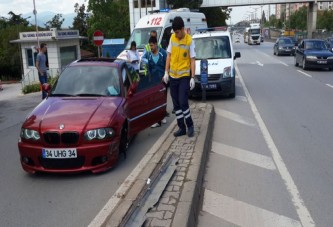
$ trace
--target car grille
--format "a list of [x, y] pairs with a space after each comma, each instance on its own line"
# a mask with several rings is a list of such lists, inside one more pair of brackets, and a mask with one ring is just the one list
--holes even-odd
[[284, 49], [288, 50], [292, 50], [294, 48], [292, 47], [284, 47]]
[[[212, 82], [217, 81], [221, 78], [221, 74], [209, 74], [208, 77], [208, 82]], [[201, 75], [197, 75], [197, 77], [199, 81], [200, 83], [201, 81]]]
[[61, 132], [63, 133], [55, 132], [47, 132], [43, 134], [44, 141], [48, 144], [51, 145], [61, 145], [59, 144], [66, 145], [74, 145], [78, 143], [79, 135], [79, 133], [77, 132]]
[[47, 159], [40, 157], [39, 159], [40, 163], [44, 168], [49, 169], [75, 169], [80, 168], [83, 166], [85, 159], [84, 157], [80, 156], [76, 158], [66, 159]]

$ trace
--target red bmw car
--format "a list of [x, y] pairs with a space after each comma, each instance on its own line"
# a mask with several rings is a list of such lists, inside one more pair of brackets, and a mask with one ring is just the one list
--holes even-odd
[[41, 172], [75, 173], [75, 172], [90, 171], [94, 173], [105, 171], [114, 166], [119, 158], [119, 154], [126, 151], [131, 137], [139, 132], [164, 118], [166, 111], [166, 100], [167, 94], [165, 86], [157, 76], [151, 75], [140, 77], [123, 61], [115, 61], [108, 59], [96, 58], [98, 59], [84, 59], [73, 62], [63, 71], [52, 88], [46, 84], [42, 87], [48, 91], [48, 97], [41, 102], [28, 116], [22, 126], [18, 145], [21, 163], [24, 170], [30, 173]]

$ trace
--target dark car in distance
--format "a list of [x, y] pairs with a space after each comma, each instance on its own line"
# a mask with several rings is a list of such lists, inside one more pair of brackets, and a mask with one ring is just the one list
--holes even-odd
[[273, 47], [273, 54], [278, 56], [281, 55], [294, 55], [295, 53], [295, 48], [296, 48], [294, 43], [292, 40], [292, 39], [285, 37], [281, 37], [277, 39]]
[[318, 39], [303, 39], [299, 45], [296, 49], [296, 53], [294, 59], [295, 66], [300, 66], [305, 70], [311, 68], [323, 69], [326, 68], [332, 71], [333, 67], [333, 53], [328, 49], [330, 48], [324, 40]]
[[53, 87], [45, 83], [43, 87], [48, 93], [48, 97], [41, 102], [28, 116], [22, 126], [18, 145], [21, 164], [24, 170], [30, 173], [40, 172], [73, 173], [85, 171], [90, 171], [94, 173], [105, 171], [111, 168], [116, 164], [121, 152], [125, 152], [132, 137], [139, 132], [164, 118], [166, 111], [166, 89], [159, 77], [148, 75], [140, 79], [133, 69], [126, 62], [100, 58], [82, 59], [69, 64], [60, 75]]

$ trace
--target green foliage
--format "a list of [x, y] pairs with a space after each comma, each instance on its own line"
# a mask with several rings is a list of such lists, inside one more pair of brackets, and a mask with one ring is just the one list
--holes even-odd
[[56, 14], [52, 19], [44, 24], [47, 30], [51, 29], [49, 28], [54, 28], [61, 29], [61, 27], [65, 19], [63, 17], [62, 19], [62, 14]]
[[74, 6], [75, 10], [74, 11], [78, 14], [74, 17], [73, 22], [73, 29], [75, 29], [79, 30], [79, 34], [82, 36], [86, 36], [88, 35], [87, 30], [88, 32], [88, 24], [89, 14], [87, 13], [85, 13], [86, 8], [84, 4], [83, 3], [80, 7], [78, 3], [77, 2]]
[[208, 8], [201, 8], [200, 11], [205, 14], [207, 21], [208, 27], [226, 26], [226, 21], [227, 20], [230, 18], [231, 9], [230, 8], [214, 7], [210, 7]]
[[92, 36], [95, 30], [100, 30], [104, 33], [104, 37], [111, 38], [116, 38], [123, 37], [126, 39], [130, 36], [129, 13], [129, 8], [127, 0], [115, 0], [111, 1], [95, 0], [90, 0], [88, 4], [88, 12], [92, 13], [88, 20], [89, 27], [88, 30], [88, 35], [92, 41]]
[[40, 83], [37, 83], [33, 84], [24, 86], [22, 90], [23, 94], [26, 94], [35, 92], [39, 92], [40, 90]]
[[203, 0], [192, 0], [188, 1], [180, 0], [167, 0], [168, 4], [174, 6], [171, 8], [177, 9], [175, 8], [180, 8], [184, 7], [192, 9], [199, 9], [200, 5], [202, 4]]
[[317, 27], [319, 29], [326, 29], [328, 31], [333, 31], [333, 22], [332, 24], [333, 18], [333, 10], [326, 10], [324, 11], [318, 12]]
[[286, 27], [288, 28], [300, 30], [306, 30], [307, 28], [307, 13], [308, 7], [304, 6], [297, 11], [291, 14], [288, 21], [286, 21]]

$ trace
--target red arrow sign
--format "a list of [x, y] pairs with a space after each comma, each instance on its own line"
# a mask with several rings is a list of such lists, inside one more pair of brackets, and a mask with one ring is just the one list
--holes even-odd
[[101, 46], [104, 40], [104, 36], [102, 32], [100, 30], [96, 30], [93, 35], [94, 44], [97, 46]]

